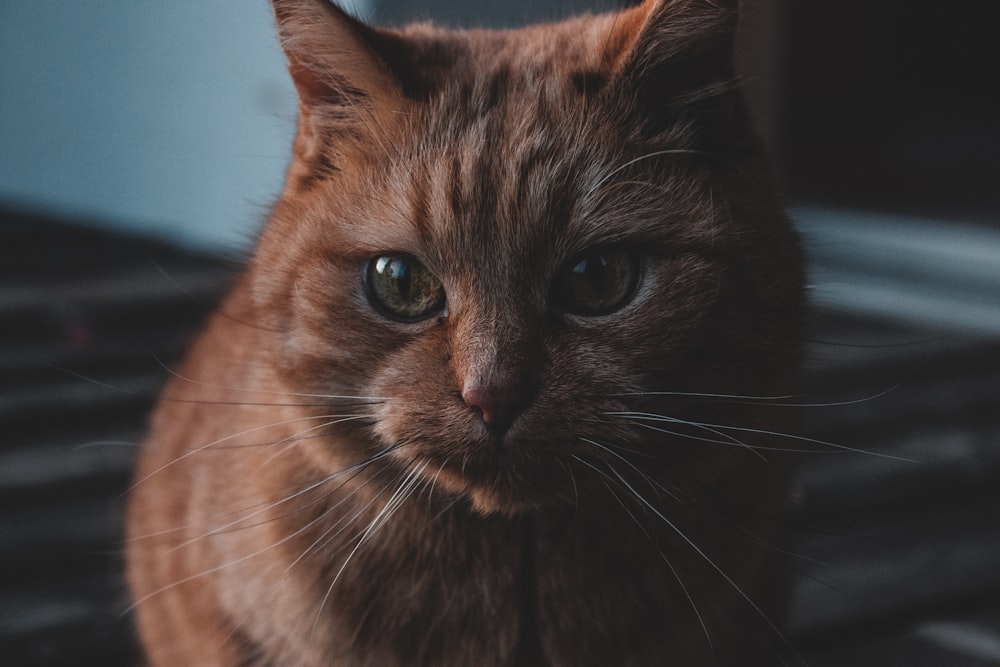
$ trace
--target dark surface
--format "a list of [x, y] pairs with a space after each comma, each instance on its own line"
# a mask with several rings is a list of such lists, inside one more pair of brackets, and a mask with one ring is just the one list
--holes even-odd
[[[803, 455], [794, 525], [798, 540], [787, 563], [799, 573], [787, 635], [810, 666], [1000, 665], [1000, 414], [1000, 344], [906, 329], [888, 322], [848, 320], [833, 313], [815, 312], [805, 393], [789, 403], [823, 405], [787, 408], [801, 412], [809, 436], [873, 453], [848, 452], [824, 445], [786, 439], [782, 444], [815, 450]], [[155, 391], [231, 275], [226, 263], [152, 243], [58, 224], [23, 215], [7, 215], [0, 224], [0, 609], [0, 654], [4, 665], [129, 665], [136, 657], [122, 576], [121, 509], [130, 467]]]

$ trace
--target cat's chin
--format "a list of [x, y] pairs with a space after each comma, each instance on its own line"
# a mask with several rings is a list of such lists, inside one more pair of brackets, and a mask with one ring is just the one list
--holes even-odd
[[500, 467], [492, 471], [460, 469], [430, 459], [425, 461], [411, 461], [409, 467], [423, 468], [422, 475], [440, 491], [448, 495], [464, 499], [472, 511], [483, 516], [505, 516], [512, 517], [539, 512], [573, 503], [572, 491], [565, 493], [549, 484], [531, 481], [531, 479], [552, 479], [546, 471], [536, 469], [528, 480]]
[[513, 517], [542, 512], [563, 506], [567, 503], [563, 498], [537, 493], [531, 493], [529, 489], [521, 490], [510, 488], [499, 489], [486, 486], [471, 486], [464, 492], [472, 511], [484, 516], [493, 516], [497, 515]]

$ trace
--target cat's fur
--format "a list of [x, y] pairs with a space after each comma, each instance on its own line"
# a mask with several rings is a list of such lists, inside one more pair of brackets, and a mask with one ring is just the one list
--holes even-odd
[[[799, 252], [733, 82], [732, 45], [736, 0], [652, 0], [623, 12], [510, 31], [446, 31], [424, 24], [397, 31], [369, 29], [322, 0], [271, 0], [300, 100], [299, 128], [285, 185], [247, 269], [164, 393], [142, 452], [128, 515], [128, 569], [141, 638], [152, 665], [649, 665], [754, 664], [753, 651], [783, 651], [775, 629], [774, 536], [787, 491], [786, 470], [759, 432], [788, 429], [783, 413], [759, 399], [794, 390], [803, 284]], [[574, 255], [593, 247], [626, 247], [641, 258], [642, 279], [633, 298], [613, 313], [588, 317], [564, 312], [552, 301], [554, 276]], [[449, 306], [437, 317], [408, 324], [387, 318], [369, 303], [363, 279], [367, 259], [391, 251], [418, 258], [444, 284]], [[484, 409], [503, 403], [509, 428], [484, 423]]]

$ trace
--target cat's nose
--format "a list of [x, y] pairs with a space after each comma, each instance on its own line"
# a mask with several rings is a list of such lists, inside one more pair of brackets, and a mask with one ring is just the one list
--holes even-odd
[[462, 398], [467, 405], [479, 412], [484, 422], [491, 430], [502, 432], [507, 430], [518, 414], [523, 406], [524, 392], [520, 387], [513, 386], [505, 387], [471, 385], [462, 390]]

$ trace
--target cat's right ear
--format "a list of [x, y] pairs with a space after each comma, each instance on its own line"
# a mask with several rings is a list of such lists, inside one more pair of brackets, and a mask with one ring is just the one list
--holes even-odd
[[271, 0], [281, 45], [287, 58], [289, 70], [300, 98], [300, 112], [305, 116], [315, 114], [343, 119], [368, 113], [375, 109], [393, 108], [401, 104], [402, 92], [389, 66], [378, 54], [376, 45], [385, 38], [327, 0]]
[[607, 54], [610, 60], [617, 59], [615, 77], [621, 87], [636, 91], [648, 109], [676, 108], [690, 102], [723, 94], [734, 88], [734, 45], [739, 14], [740, 0], [645, 0], [641, 4], [620, 14], [606, 43], [615, 46]]

